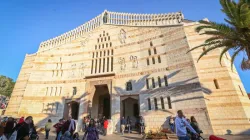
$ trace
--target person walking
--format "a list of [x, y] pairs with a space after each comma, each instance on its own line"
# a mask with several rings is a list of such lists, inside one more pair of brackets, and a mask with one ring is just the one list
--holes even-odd
[[175, 130], [174, 118], [171, 116], [170, 115], [169, 121], [169, 125], [172, 132], [176, 132], [175, 131], [174, 128]]
[[104, 127], [103, 125], [104, 130], [103, 135], [106, 136], [107, 134], [108, 122], [108, 120], [106, 118], [104, 121]]
[[85, 132], [82, 140], [99, 140], [99, 136], [96, 126], [95, 128], [95, 123], [93, 119], [91, 119], [89, 125], [86, 130]]
[[125, 128], [126, 122], [125, 118], [123, 117], [122, 116], [121, 123], [121, 127], [122, 135], [124, 135]]
[[[191, 123], [190, 124], [194, 130], [198, 133], [199, 136], [202, 132], [199, 127], [199, 125], [194, 116], [191, 116], [190, 121], [191, 119]], [[194, 140], [196, 139], [196, 135], [191, 134], [191, 139]]]
[[178, 110], [177, 113], [178, 114], [176, 118], [175, 119], [176, 133], [178, 137], [179, 140], [188, 140], [190, 139], [187, 133], [187, 129], [185, 128], [188, 128], [194, 135], [198, 135], [197, 133], [187, 121], [184, 117], [184, 115], [182, 111], [183, 110]]
[[127, 118], [127, 123], [128, 133], [131, 133], [131, 124], [132, 122], [129, 116]]
[[63, 124], [63, 119], [60, 119], [58, 123], [57, 123], [52, 127], [56, 128], [56, 140], [57, 140], [61, 132]]
[[50, 130], [51, 130], [52, 124], [52, 122], [50, 118], [47, 123], [45, 125], [45, 129], [46, 135], [45, 139], [48, 139]]
[[4, 134], [8, 140], [9, 138], [10, 137], [12, 133], [12, 129], [14, 128], [14, 119], [11, 117], [9, 117], [5, 127], [4, 130]]
[[13, 128], [12, 133], [12, 135], [14, 131], [17, 131], [16, 139], [19, 140], [24, 140], [29, 139], [29, 131], [30, 129], [29, 124], [31, 124], [33, 120], [32, 116], [28, 116], [25, 120], [25, 121], [19, 124], [18, 124]]
[[145, 121], [143, 117], [141, 115], [139, 120], [140, 132], [141, 136], [143, 134], [145, 130], [145, 125], [146, 127], [145, 122]]
[[82, 123], [82, 132], [85, 132], [86, 128], [86, 121], [87, 121], [86, 117], [84, 117]]

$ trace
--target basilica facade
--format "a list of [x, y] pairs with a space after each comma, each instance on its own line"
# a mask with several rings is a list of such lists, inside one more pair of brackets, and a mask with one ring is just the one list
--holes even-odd
[[207, 48], [199, 49], [187, 54], [188, 50], [203, 43], [209, 36], [199, 34], [194, 30], [200, 23], [184, 19], [183, 13], [153, 14], [137, 14], [112, 12], [106, 11], [82, 25], [70, 31], [41, 43], [36, 53], [26, 55], [5, 115], [20, 117], [32, 115], [37, 126], [43, 126], [49, 117], [55, 123], [61, 118], [66, 119], [70, 116], [77, 121], [78, 129], [80, 129], [83, 117], [88, 116], [95, 118], [107, 117], [111, 121], [110, 132], [120, 132], [120, 118], [129, 116], [132, 120], [132, 126], [135, 125], [137, 116], [143, 116], [146, 122], [146, 130], [156, 131], [164, 127], [168, 127], [168, 117], [176, 115], [177, 110], [183, 110], [187, 118], [194, 115], [205, 134], [225, 134], [230, 130], [233, 134], [248, 133], [250, 126], [250, 102], [246, 92], [235, 68], [231, 69], [230, 64], [230, 56], [228, 52], [222, 59], [222, 64], [219, 63], [219, 49], [207, 54], [197, 63], [197, 57]]

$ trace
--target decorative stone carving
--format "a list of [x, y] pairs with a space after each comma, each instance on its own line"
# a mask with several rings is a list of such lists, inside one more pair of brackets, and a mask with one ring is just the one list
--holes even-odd
[[118, 62], [120, 65], [120, 70], [125, 70], [126, 68], [125, 58], [120, 57], [118, 60]]
[[130, 55], [132, 56], [130, 56], [130, 60], [132, 63], [132, 68], [138, 68], [138, 63], [137, 56]]
[[79, 74], [82, 78], [84, 75], [84, 70], [86, 66], [84, 63], [81, 63], [79, 66]]
[[126, 42], [125, 43], [126, 37], [126, 31], [123, 29], [121, 29], [118, 37], [121, 44], [125, 44]]
[[75, 72], [76, 64], [72, 64], [70, 68], [71, 70], [70, 75], [69, 73], [69, 78], [74, 78], [75, 76]]

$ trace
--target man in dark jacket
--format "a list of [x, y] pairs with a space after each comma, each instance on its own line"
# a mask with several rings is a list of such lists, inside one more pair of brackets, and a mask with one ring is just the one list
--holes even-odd
[[29, 124], [32, 123], [33, 119], [32, 116], [28, 116], [25, 120], [25, 121], [19, 124], [18, 124], [13, 128], [12, 133], [15, 131], [17, 131], [17, 135], [16, 140], [24, 140], [29, 139], [29, 131], [30, 129]]

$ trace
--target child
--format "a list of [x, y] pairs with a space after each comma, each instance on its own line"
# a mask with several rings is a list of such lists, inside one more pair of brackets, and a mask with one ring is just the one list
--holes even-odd
[[107, 132], [108, 124], [108, 120], [106, 118], [104, 121], [104, 136], [106, 136]]

